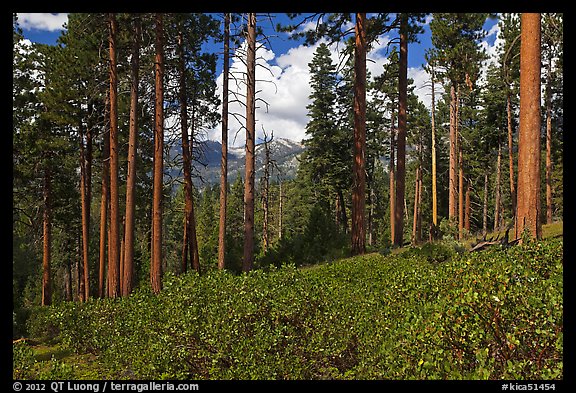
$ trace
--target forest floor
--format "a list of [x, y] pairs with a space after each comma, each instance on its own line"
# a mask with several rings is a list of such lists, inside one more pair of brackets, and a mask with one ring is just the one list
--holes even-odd
[[[89, 380], [99, 379], [99, 369], [100, 365], [97, 356], [93, 354], [77, 354], [66, 348], [58, 341], [47, 341], [40, 339], [25, 339], [33, 351], [35, 359], [41, 366], [40, 370], [48, 373], [53, 366], [55, 360], [67, 365], [74, 366], [74, 370], [75, 378]], [[547, 225], [543, 225], [542, 230], [543, 239], [554, 238], [563, 236], [563, 222], [559, 221]], [[464, 246], [468, 249], [476, 243], [475, 237], [472, 237], [464, 242]], [[501, 238], [505, 231], [489, 233], [486, 238], [491, 238], [496, 239], [497, 235]], [[409, 246], [391, 250], [391, 254], [401, 253], [409, 248]], [[306, 269], [317, 267], [317, 265], [302, 267]]]

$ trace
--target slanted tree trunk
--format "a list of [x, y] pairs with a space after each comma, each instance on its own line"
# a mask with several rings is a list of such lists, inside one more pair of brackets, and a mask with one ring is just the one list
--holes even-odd
[[229, 66], [229, 55], [230, 25], [230, 13], [226, 13], [224, 17], [224, 44], [223, 77], [222, 119], [222, 139], [221, 143], [222, 147], [221, 164], [220, 191], [220, 205], [219, 228], [218, 263], [218, 269], [223, 270], [225, 267], [226, 231], [227, 197], [227, 177], [228, 125]]
[[398, 81], [399, 97], [398, 126], [397, 151], [396, 193], [395, 216], [395, 232], [394, 245], [399, 247], [403, 246], [404, 216], [405, 182], [406, 168], [405, 164], [406, 148], [407, 114], [407, 76], [408, 38], [407, 24], [408, 18], [406, 14], [402, 14], [400, 25], [400, 45], [399, 68], [399, 77]]
[[245, 215], [244, 226], [244, 245], [243, 272], [247, 272], [253, 269], [255, 243], [254, 245], [254, 218], [255, 196], [255, 72], [256, 32], [256, 17], [255, 13], [248, 13], [247, 44], [247, 84], [246, 107], [246, 123], [245, 168], [244, 211]]
[[540, 126], [541, 122], [540, 109], [540, 95], [541, 28], [540, 13], [522, 13], [521, 18], [520, 90], [520, 121], [518, 151], [518, 178], [516, 224], [516, 238], [520, 238], [525, 229], [529, 232], [531, 239], [541, 239], [540, 204]]
[[355, 32], [354, 67], [354, 151], [353, 174], [352, 199], [352, 228], [351, 232], [352, 248], [352, 254], [357, 255], [364, 254], [366, 249], [365, 244], [365, 190], [366, 186], [365, 175], [366, 126], [366, 38], [365, 13], [356, 13]]
[[109, 297], [114, 298], [120, 296], [120, 291], [119, 264], [120, 260], [119, 203], [119, 181], [118, 177], [119, 163], [118, 152], [119, 148], [118, 139], [118, 114], [117, 91], [118, 80], [116, 58], [116, 45], [117, 23], [115, 14], [111, 13], [109, 17], [110, 32], [109, 39], [110, 65], [110, 226], [109, 249], [109, 266], [108, 270], [109, 286]]
[[128, 160], [128, 165], [126, 191], [126, 202], [123, 263], [122, 288], [122, 295], [127, 296], [131, 293], [133, 288], [134, 264], [135, 220], [136, 162], [138, 121], [139, 67], [140, 38], [141, 34], [141, 22], [140, 17], [136, 14], [134, 21], [134, 39], [131, 60], [131, 83], [130, 106], [129, 135]]
[[163, 155], [164, 143], [163, 145], [164, 132], [163, 95], [164, 97], [163, 84], [164, 65], [163, 42], [163, 14], [157, 13], [155, 17], [156, 23], [155, 28], [156, 32], [155, 43], [155, 126], [154, 130], [153, 187], [152, 226], [152, 256], [151, 260], [150, 277], [152, 290], [156, 295], [161, 291], [162, 287], [162, 202], [163, 180]]
[[51, 264], [51, 189], [51, 170], [46, 166], [44, 170], [43, 193], [43, 260], [42, 267], [43, 271], [42, 280], [42, 288], [41, 305], [46, 306], [51, 305], [52, 301], [51, 280], [50, 266]]

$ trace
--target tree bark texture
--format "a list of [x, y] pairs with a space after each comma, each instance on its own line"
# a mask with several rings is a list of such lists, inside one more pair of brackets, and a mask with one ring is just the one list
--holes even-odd
[[552, 188], [552, 161], [551, 157], [552, 145], [552, 99], [551, 82], [552, 74], [551, 70], [552, 60], [552, 53], [550, 53], [548, 59], [546, 85], [546, 162], [545, 160], [546, 170], [545, 178], [546, 184], [546, 223], [551, 224], [553, 220], [553, 211]]
[[[85, 134], [81, 132], [80, 139], [80, 163], [81, 179], [80, 183], [81, 199], [82, 231], [82, 249], [83, 269], [84, 291], [83, 299], [87, 300], [89, 296], [89, 250], [90, 228], [90, 215], [91, 193], [92, 138], [92, 131], [88, 125]], [[85, 136], [86, 142], [84, 143], [84, 138]]]
[[190, 255], [192, 268], [196, 271], [200, 272], [199, 256], [197, 248], [195, 225], [193, 206], [193, 187], [191, 174], [192, 164], [190, 140], [188, 130], [188, 99], [186, 89], [186, 80], [184, 50], [184, 32], [181, 28], [178, 35], [179, 76], [180, 77], [179, 86], [180, 115], [181, 135], [185, 196], [185, 205], [183, 242], [182, 265], [182, 272], [186, 272], [188, 255]]
[[109, 14], [110, 33], [109, 38], [110, 66], [110, 164], [110, 228], [109, 249], [109, 265], [108, 269], [109, 289], [108, 296], [113, 298], [120, 296], [120, 280], [119, 275], [120, 265], [120, 247], [119, 228], [120, 224], [119, 217], [119, 180], [118, 176], [119, 168], [118, 148], [119, 150], [118, 137], [118, 116], [117, 87], [118, 83], [116, 46], [117, 22], [115, 14]]
[[449, 145], [449, 209], [448, 213], [450, 222], [457, 218], [457, 159], [458, 161], [457, 152], [457, 130], [456, 123], [457, 121], [456, 114], [457, 101], [455, 88], [453, 84], [450, 88], [450, 122]]
[[226, 12], [224, 22], [224, 48], [223, 71], [223, 87], [222, 110], [222, 137], [221, 146], [222, 150], [221, 157], [220, 196], [219, 229], [218, 262], [218, 269], [223, 270], [225, 266], [226, 228], [227, 200], [227, 171], [228, 131], [229, 73], [229, 61], [230, 19], [230, 14]]
[[516, 210], [516, 195], [515, 182], [514, 163], [513, 140], [512, 108], [511, 101], [511, 94], [509, 90], [507, 93], [507, 118], [508, 140], [509, 171], [509, 175], [510, 189], [512, 204], [512, 211], [515, 216]]
[[242, 269], [244, 273], [253, 270], [255, 244], [254, 239], [255, 235], [254, 230], [255, 192], [255, 71], [256, 33], [256, 17], [255, 13], [249, 13], [248, 18], [247, 41], [248, 45], [247, 56], [247, 84], [246, 107], [246, 115], [245, 174], [244, 205], [245, 214], [244, 227], [244, 245], [243, 264]]
[[365, 170], [366, 130], [366, 46], [365, 13], [356, 13], [355, 32], [354, 69], [354, 151], [353, 174], [352, 197], [352, 226], [351, 230], [352, 248], [352, 254], [357, 255], [364, 254], [366, 249], [365, 242], [365, 187], [366, 189]]
[[394, 111], [392, 111], [391, 118], [390, 143], [390, 151], [389, 174], [389, 198], [390, 220], [390, 240], [393, 245], [395, 236], [395, 206], [396, 202], [395, 193], [395, 148], [395, 120]]
[[399, 68], [399, 77], [398, 81], [399, 95], [398, 129], [397, 146], [396, 196], [395, 213], [395, 232], [394, 245], [400, 248], [403, 244], [404, 220], [405, 177], [406, 175], [406, 168], [405, 164], [406, 150], [407, 114], [407, 67], [408, 49], [407, 14], [401, 15], [400, 30], [400, 45]]
[[540, 88], [541, 82], [540, 78], [541, 44], [541, 22], [539, 13], [522, 13], [521, 18], [520, 86], [520, 120], [518, 150], [518, 177], [516, 223], [516, 238], [520, 238], [525, 229], [529, 230], [530, 237], [534, 239], [541, 239], [540, 204], [540, 127], [541, 123], [540, 106]]
[[501, 194], [500, 190], [501, 176], [501, 143], [499, 142], [498, 146], [496, 175], [495, 194], [495, 202], [494, 225], [494, 231], [497, 231], [501, 226]]
[[432, 66], [431, 73], [432, 73], [431, 78], [431, 87], [432, 91], [431, 102], [431, 126], [432, 130], [431, 141], [432, 178], [432, 221], [435, 228], [438, 224], [437, 219], [437, 183], [436, 162], [435, 119], [435, 89], [434, 85], [435, 79], [434, 69]]
[[52, 301], [50, 264], [51, 266], [51, 172], [49, 168], [44, 168], [43, 195], [43, 258], [42, 267], [43, 271], [42, 280], [42, 286], [41, 305], [46, 306], [51, 305]]
[[134, 262], [135, 224], [136, 159], [137, 147], [138, 115], [139, 73], [139, 61], [141, 26], [141, 22], [139, 17], [135, 15], [134, 24], [134, 39], [131, 60], [131, 83], [130, 106], [128, 160], [126, 192], [126, 201], [125, 222], [123, 267], [122, 284], [122, 295], [127, 296], [131, 293], [133, 288]]
[[162, 203], [163, 179], [163, 155], [164, 143], [163, 145], [164, 132], [163, 95], [164, 97], [163, 84], [164, 65], [163, 42], [163, 14], [157, 13], [155, 17], [156, 24], [155, 25], [156, 34], [155, 41], [155, 116], [154, 139], [153, 204], [152, 209], [152, 254], [150, 272], [150, 276], [152, 291], [157, 294], [162, 290]]

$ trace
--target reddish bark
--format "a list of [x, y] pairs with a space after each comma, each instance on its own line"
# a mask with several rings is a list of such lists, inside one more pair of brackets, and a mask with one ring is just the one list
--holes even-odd
[[255, 72], [256, 32], [256, 15], [253, 13], [248, 13], [248, 32], [247, 41], [248, 45], [247, 56], [247, 84], [246, 107], [246, 139], [245, 150], [246, 152], [244, 202], [245, 211], [244, 230], [244, 254], [242, 270], [247, 272], [253, 269], [254, 255], [254, 219], [255, 197]]
[[163, 87], [164, 62], [163, 45], [163, 14], [157, 13], [155, 17], [156, 22], [155, 55], [155, 118], [154, 139], [153, 178], [152, 234], [152, 251], [150, 273], [150, 278], [152, 290], [156, 294], [160, 292], [162, 288], [162, 203], [163, 177], [164, 121], [163, 104], [163, 98], [164, 94]]
[[218, 263], [218, 269], [223, 270], [225, 266], [226, 226], [227, 202], [227, 160], [228, 138], [228, 114], [229, 64], [230, 14], [226, 12], [224, 23], [224, 42], [223, 87], [222, 110], [222, 134], [221, 149], [222, 147], [221, 162], [220, 195], [219, 230]]
[[125, 230], [124, 235], [123, 261], [122, 284], [122, 295], [127, 296], [132, 292], [133, 286], [134, 265], [135, 221], [136, 159], [137, 146], [138, 112], [139, 56], [140, 46], [141, 24], [140, 18], [136, 16], [134, 22], [134, 39], [131, 60], [131, 84], [130, 107], [129, 137], [127, 183], [126, 196]]
[[109, 291], [108, 296], [113, 298], [120, 296], [119, 262], [120, 262], [119, 213], [119, 181], [118, 176], [119, 164], [118, 151], [119, 147], [118, 142], [118, 115], [117, 92], [118, 77], [117, 74], [116, 45], [117, 23], [115, 14], [109, 14], [109, 24], [110, 30], [109, 41], [110, 67], [109, 71], [110, 75], [110, 227], [109, 250], [109, 266], [108, 270], [109, 286]]
[[354, 149], [352, 203], [352, 224], [351, 228], [352, 250], [353, 255], [364, 254], [366, 250], [365, 241], [365, 189], [366, 185], [365, 174], [366, 128], [366, 38], [365, 13], [357, 13], [355, 26], [354, 77]]
[[403, 246], [404, 214], [405, 185], [406, 165], [405, 167], [406, 148], [407, 114], [407, 66], [408, 48], [407, 15], [403, 14], [401, 18], [400, 27], [400, 45], [399, 68], [399, 78], [398, 82], [399, 96], [398, 128], [397, 145], [397, 162], [396, 181], [395, 230], [394, 245], [399, 247]]
[[520, 85], [520, 120], [518, 150], [518, 178], [516, 224], [516, 238], [520, 237], [526, 228], [532, 239], [541, 239], [540, 204], [540, 126], [541, 122], [540, 107], [540, 95], [541, 28], [540, 13], [522, 13], [521, 19]]

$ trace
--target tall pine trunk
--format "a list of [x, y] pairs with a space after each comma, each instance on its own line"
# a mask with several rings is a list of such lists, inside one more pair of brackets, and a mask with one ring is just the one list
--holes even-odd
[[552, 108], [551, 98], [551, 82], [552, 74], [551, 70], [552, 58], [552, 52], [549, 53], [547, 68], [546, 87], [546, 159], [545, 163], [546, 167], [545, 179], [546, 183], [546, 223], [551, 225], [553, 218], [552, 184], [552, 162], [551, 158], [552, 142], [552, 116], [551, 112]]
[[470, 228], [471, 208], [471, 185], [469, 181], [468, 181], [466, 186], [465, 201], [465, 214], [464, 227], [468, 233], [470, 232]]
[[[89, 249], [90, 227], [91, 182], [92, 150], [92, 130], [88, 124], [85, 134], [80, 132], [80, 166], [81, 178], [80, 182], [81, 200], [82, 230], [82, 248], [83, 270], [84, 290], [83, 299], [87, 300], [89, 296]], [[84, 138], [85, 136], [86, 142], [84, 143]]]
[[200, 272], [199, 256], [197, 248], [193, 207], [193, 187], [191, 175], [192, 163], [190, 141], [188, 131], [188, 100], [186, 88], [186, 79], [184, 49], [184, 33], [181, 27], [178, 35], [179, 87], [180, 114], [181, 134], [184, 176], [185, 198], [184, 231], [183, 236], [182, 268], [182, 272], [186, 272], [188, 254], [191, 258], [191, 264], [194, 270]]
[[[395, 191], [395, 135], [395, 113], [392, 109], [391, 119], [390, 142], [390, 151], [389, 174], [389, 198], [390, 220], [390, 238], [391, 244], [394, 244], [395, 234], [395, 206], [396, 202]], [[394, 101], [392, 104], [394, 108]]]
[[247, 83], [246, 106], [246, 128], [245, 157], [245, 178], [244, 201], [244, 211], [245, 215], [244, 226], [244, 241], [243, 264], [242, 269], [244, 273], [253, 270], [255, 242], [254, 237], [255, 185], [255, 77], [256, 27], [256, 17], [255, 13], [249, 13], [247, 24]]
[[501, 144], [499, 140], [498, 146], [496, 175], [495, 194], [495, 201], [494, 224], [494, 231], [498, 231], [501, 226], [501, 194], [500, 190], [501, 176]]
[[433, 233], [438, 225], [437, 214], [437, 184], [436, 157], [435, 114], [435, 85], [434, 87], [435, 78], [434, 69], [432, 64], [431, 73], [431, 85], [432, 89], [431, 104], [431, 126], [432, 130], [431, 141], [432, 178], [432, 213]]
[[520, 86], [520, 121], [518, 151], [518, 180], [516, 214], [516, 238], [520, 238], [526, 228], [531, 238], [536, 239], [541, 239], [540, 204], [540, 126], [541, 122], [540, 107], [540, 95], [541, 28], [540, 13], [522, 13], [521, 18]]
[[156, 294], [160, 292], [162, 288], [162, 202], [163, 180], [163, 151], [164, 147], [163, 140], [164, 136], [163, 89], [164, 60], [163, 49], [163, 16], [160, 12], [155, 15], [155, 28], [156, 32], [155, 43], [155, 122], [154, 133], [153, 186], [152, 227], [152, 254], [150, 272], [150, 279], [152, 290]]
[[458, 230], [458, 238], [459, 240], [463, 239], [464, 235], [464, 181], [463, 153], [462, 148], [462, 143], [459, 143], [459, 158], [458, 181]]
[[457, 108], [456, 90], [453, 83], [450, 88], [450, 120], [449, 143], [449, 206], [448, 213], [449, 221], [454, 222], [457, 218], [457, 163], [458, 159], [457, 154]]
[[488, 220], [488, 183], [489, 179], [488, 172], [487, 169], [484, 175], [484, 187], [483, 208], [483, 212], [482, 229], [483, 237], [485, 238], [487, 234]]
[[415, 184], [414, 204], [413, 215], [413, 221], [411, 241], [412, 245], [417, 245], [420, 241], [418, 234], [418, 223], [420, 206], [419, 206], [420, 184], [420, 172], [421, 170], [419, 165], [416, 169]]
[[124, 236], [123, 270], [122, 281], [122, 295], [127, 296], [132, 292], [133, 286], [134, 265], [135, 221], [135, 201], [136, 167], [137, 137], [138, 125], [139, 63], [141, 24], [140, 16], [136, 15], [134, 21], [134, 39], [131, 60], [131, 83], [130, 106], [129, 135], [128, 162], [126, 193], [125, 229]]
[[407, 67], [408, 47], [407, 14], [401, 15], [400, 30], [400, 45], [399, 68], [399, 77], [398, 81], [399, 97], [398, 127], [397, 148], [396, 194], [395, 215], [395, 232], [394, 245], [399, 247], [403, 246], [404, 216], [405, 182], [406, 168], [405, 164], [406, 148], [407, 116]]
[[[102, 171], [101, 202], [100, 211], [100, 231], [99, 254], [99, 277], [98, 296], [101, 298], [105, 298], [107, 291], [105, 287], [106, 246], [108, 227], [107, 223], [108, 219], [108, 206], [110, 202], [109, 187], [109, 156], [110, 152], [109, 145], [109, 135], [104, 135]], [[107, 95], [106, 104], [107, 111], [109, 106], [109, 96]]]
[[109, 266], [108, 270], [109, 286], [109, 297], [118, 297], [120, 294], [119, 264], [120, 260], [119, 215], [119, 183], [118, 174], [119, 164], [118, 151], [119, 147], [118, 140], [118, 118], [117, 85], [118, 85], [116, 45], [117, 23], [115, 14], [111, 13], [109, 17], [110, 32], [109, 39], [110, 65], [110, 226], [109, 249]]
[[509, 167], [509, 177], [510, 189], [512, 205], [512, 210], [514, 216], [516, 213], [516, 193], [515, 184], [514, 163], [513, 140], [512, 110], [511, 99], [511, 93], [509, 89], [507, 92], [507, 102], [506, 106], [507, 114], [508, 145]]
[[44, 170], [43, 189], [43, 258], [42, 267], [43, 271], [42, 280], [42, 286], [41, 305], [46, 306], [51, 305], [52, 301], [50, 264], [51, 266], [51, 185], [51, 170], [46, 166]]
[[225, 269], [226, 241], [226, 225], [227, 203], [227, 176], [228, 132], [228, 121], [229, 69], [229, 51], [230, 29], [230, 13], [226, 13], [224, 17], [224, 43], [223, 76], [222, 118], [222, 137], [221, 146], [222, 150], [221, 157], [220, 196], [219, 227], [218, 260], [218, 269]]
[[365, 13], [356, 13], [355, 34], [354, 67], [354, 151], [353, 174], [352, 199], [352, 228], [351, 232], [352, 246], [352, 255], [364, 254], [366, 249], [365, 242], [365, 190], [366, 186], [365, 175], [366, 126], [366, 38]]

